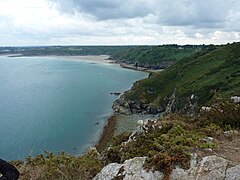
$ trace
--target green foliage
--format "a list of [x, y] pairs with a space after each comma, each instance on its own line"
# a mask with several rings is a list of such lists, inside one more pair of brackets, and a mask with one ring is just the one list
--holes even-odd
[[217, 137], [223, 134], [223, 132], [224, 132], [222, 128], [217, 125], [213, 123], [207, 122], [205, 121], [204, 123], [203, 120], [200, 121], [196, 123], [200, 124], [198, 125], [202, 127], [201, 130], [202, 133], [207, 135], [208, 136], [214, 137], [217, 136]]
[[184, 57], [185, 57], [189, 56], [203, 48], [205, 48], [205, 46], [191, 46], [185, 45], [187, 46], [169, 45], [163, 45], [161, 46], [142, 46], [124, 50], [119, 52], [114, 53], [111, 57], [111, 59], [134, 64], [136, 61], [141, 66], [150, 66], [154, 67], [154, 65], [159, 65], [162, 63], [170, 62], [173, 63]]
[[[175, 111], [178, 112], [184, 111], [184, 107], [189, 104], [189, 100], [192, 94], [194, 94], [194, 102], [197, 102], [199, 108], [204, 105], [212, 102], [216, 97], [229, 98], [234, 95], [240, 96], [240, 43], [234, 43], [223, 46], [215, 46], [212, 48], [205, 49], [189, 57], [184, 58], [180, 60], [167, 70], [155, 74], [144, 80], [138, 81], [131, 90], [125, 96], [126, 100], [133, 100], [137, 102], [144, 101], [147, 105], [166, 106], [170, 98], [174, 91], [176, 92], [175, 107]], [[151, 93], [149, 93], [149, 89], [151, 89]]]
[[39, 56], [56, 55], [60, 56], [73, 55], [73, 56], [80, 55], [110, 55], [117, 52], [132, 48], [135, 46], [42, 46], [40, 47], [0, 47], [0, 54], [21, 54], [25, 56]]
[[202, 124], [209, 124], [209, 123], [217, 125], [217, 126], [223, 128], [221, 129], [229, 130], [232, 128], [240, 128], [240, 105], [236, 103], [229, 102], [227, 101], [228, 102], [223, 102], [216, 104], [212, 107], [210, 111], [204, 112], [202, 112], [201, 117], [202, 115], [202, 120], [199, 122]]
[[[106, 163], [115, 162], [121, 163], [128, 159], [136, 157], [141, 157], [146, 156], [147, 160], [145, 166], [148, 169], [152, 169], [164, 171], [166, 175], [170, 173], [173, 168], [177, 164], [184, 168], [188, 168], [190, 157], [190, 150], [192, 149], [209, 147], [210, 148], [214, 148], [217, 146], [213, 143], [209, 143], [203, 142], [200, 139], [206, 136], [201, 133], [197, 132], [197, 127], [193, 128], [179, 121], [180, 122], [169, 122], [163, 123], [161, 129], [149, 129], [148, 133], [141, 133], [135, 136], [135, 140], [125, 144], [121, 142], [126, 141], [126, 138], [122, 138], [122, 136], [115, 137], [115, 139], [112, 144], [104, 154], [104, 159]], [[117, 140], [116, 142], [116, 138], [120, 138]], [[124, 139], [124, 141], [119, 141]]]
[[35, 157], [27, 157], [25, 165], [19, 164], [17, 165], [22, 174], [20, 179], [32, 179], [32, 178], [41, 180], [42, 179], [92, 179], [103, 167], [98, 153], [94, 150], [91, 150], [82, 156], [75, 156], [64, 153], [60, 153], [57, 155], [52, 154], [54, 153], [45, 152], [45, 155], [41, 154]]

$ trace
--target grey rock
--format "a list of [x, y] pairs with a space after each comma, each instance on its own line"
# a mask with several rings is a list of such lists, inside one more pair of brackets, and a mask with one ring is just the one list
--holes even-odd
[[[112, 163], [104, 167], [102, 170], [93, 180], [108, 180], [113, 179], [120, 176], [123, 177], [124, 180], [160, 180], [163, 178], [163, 174], [157, 171], [153, 172], [151, 171], [147, 172], [143, 167], [143, 165], [146, 159], [146, 157], [137, 157], [129, 160], [127, 160], [121, 165], [120, 165], [116, 163]], [[122, 168], [122, 172], [120, 172], [121, 170]]]
[[96, 174], [98, 175], [94, 177], [93, 180], [111, 180], [115, 177], [116, 177], [119, 171], [122, 166], [121, 164], [116, 163], [113, 163], [109, 164], [102, 169], [101, 172], [102, 173]]
[[128, 160], [125, 161], [123, 167], [124, 165], [124, 170], [123, 174], [125, 175], [124, 180], [150, 180], [154, 179], [156, 180], [160, 180], [163, 178], [163, 174], [159, 172], [155, 171], [156, 172], [149, 171], [148, 173], [143, 167], [144, 163], [146, 159], [145, 157], [138, 157]]
[[225, 131], [224, 134], [225, 137], [230, 137], [235, 135], [239, 135], [239, 132], [235, 130], [231, 130], [229, 131]]
[[203, 158], [201, 162], [199, 164], [199, 169], [196, 174], [196, 178], [198, 179], [209, 180], [211, 179], [216, 180], [224, 179], [225, 177], [225, 173], [228, 166], [230, 162], [226, 159], [214, 155], [212, 156], [208, 156]]
[[226, 174], [226, 180], [240, 180], [240, 165], [238, 165], [227, 169]]
[[[186, 170], [179, 167], [175, 167], [170, 177], [171, 180], [226, 180], [240, 180], [240, 165], [235, 166], [233, 167], [229, 167], [231, 163], [230, 161], [224, 158], [214, 155], [205, 157], [198, 161], [197, 155], [193, 153], [190, 163], [190, 168]], [[120, 176], [125, 180], [162, 180], [164, 177], [163, 173], [158, 171], [146, 171], [143, 166], [146, 159], [146, 157], [137, 157], [126, 161], [121, 165], [114, 163], [107, 165], [93, 180], [98, 180], [102, 179], [103, 180], [113, 179]]]

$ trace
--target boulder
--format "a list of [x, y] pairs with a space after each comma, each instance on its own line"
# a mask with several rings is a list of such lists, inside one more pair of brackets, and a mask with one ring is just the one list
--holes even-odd
[[226, 178], [224, 179], [229, 180], [239, 180], [240, 178], [240, 165], [238, 165], [227, 169], [226, 174]]
[[112, 163], [104, 167], [101, 172], [94, 177], [93, 180], [109, 180], [116, 179], [120, 177], [121, 177], [125, 180], [160, 180], [163, 178], [163, 174], [159, 172], [155, 171], [156, 172], [149, 171], [148, 173], [143, 167], [143, 165], [146, 159], [146, 157], [137, 157], [129, 160], [127, 160], [121, 165], [116, 163]]
[[98, 175], [94, 177], [93, 180], [110, 180], [117, 176], [121, 167], [122, 167], [122, 165], [117, 163], [112, 163], [110, 164], [109, 164], [102, 169], [101, 172], [102, 173], [96, 174]]

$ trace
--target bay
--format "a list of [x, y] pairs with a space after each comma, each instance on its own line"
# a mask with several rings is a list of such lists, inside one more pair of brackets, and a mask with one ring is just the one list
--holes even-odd
[[86, 62], [76, 61], [72, 61], [66, 58], [46, 57], [30, 57], [12, 58], [0, 56], [0, 157], [8, 160], [19, 159], [23, 159], [30, 155], [34, 156], [46, 150], [54, 153], [64, 151], [75, 155], [83, 153], [86, 149], [95, 144], [100, 135], [108, 117], [113, 113], [111, 107], [116, 96], [109, 94], [112, 92], [123, 92], [129, 89], [135, 81], [147, 77], [147, 73], [125, 69], [109, 64], [94, 64]]

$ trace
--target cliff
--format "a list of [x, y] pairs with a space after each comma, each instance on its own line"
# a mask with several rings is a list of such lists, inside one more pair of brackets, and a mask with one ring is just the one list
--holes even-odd
[[130, 90], [120, 97], [114, 104], [113, 109], [117, 112], [126, 112], [136, 113], [134, 112], [150, 113], [154, 114], [164, 112], [164, 111], [177, 113], [188, 114], [192, 115], [203, 106], [207, 106], [221, 99], [228, 99], [232, 96], [240, 96], [240, 71], [239, 73], [240, 65], [240, 43], [232, 43], [221, 47], [203, 50], [189, 57], [181, 59], [172, 66], [164, 71], [157, 73], [152, 73], [149, 78], [136, 82]]
[[187, 45], [183, 46], [173, 45], [162, 45], [160, 46], [142, 46], [136, 47], [129, 49], [127, 49], [113, 53], [110, 58], [115, 61], [119, 63], [123, 63], [131, 65], [134, 67], [138, 68], [157, 69], [164, 69], [168, 68], [173, 64], [179, 60], [185, 57], [187, 57], [201, 50], [209, 48], [208, 46], [202, 45]]

